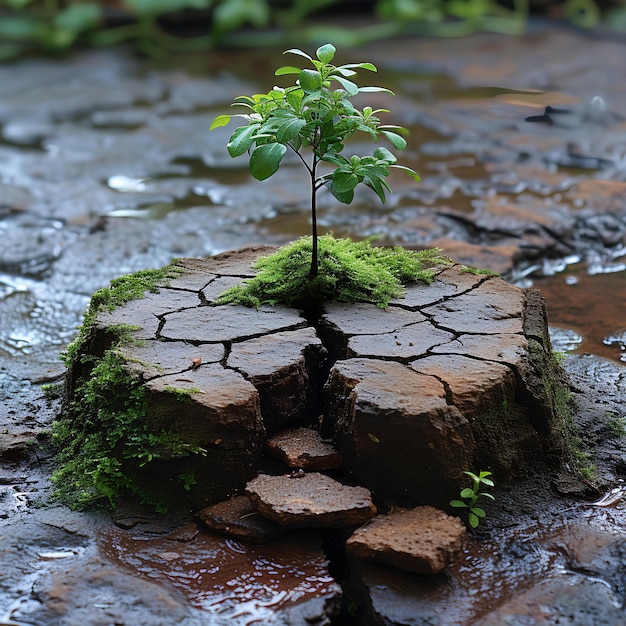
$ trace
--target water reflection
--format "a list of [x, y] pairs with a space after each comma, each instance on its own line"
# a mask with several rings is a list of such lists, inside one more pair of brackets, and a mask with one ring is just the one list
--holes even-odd
[[111, 530], [101, 540], [101, 551], [107, 556], [123, 563], [143, 576], [178, 587], [194, 605], [206, 611], [208, 620], [211, 616], [233, 620], [237, 625], [270, 624], [277, 618], [277, 612], [296, 603], [323, 596], [331, 597], [337, 594], [338, 587], [328, 572], [326, 559], [321, 548], [321, 540], [316, 535], [303, 532], [295, 533], [279, 541], [260, 546], [223, 538], [201, 531], [192, 542], [180, 543], [166, 537], [148, 538], [137, 538], [126, 532]]
[[553, 328], [554, 348], [559, 350], [589, 353], [626, 363], [626, 271], [596, 271], [601, 267], [606, 269], [606, 264], [588, 265], [584, 263], [577, 263], [572, 265], [567, 265], [564, 270], [551, 275], [533, 279], [535, 286], [541, 290], [546, 300], [550, 324]]

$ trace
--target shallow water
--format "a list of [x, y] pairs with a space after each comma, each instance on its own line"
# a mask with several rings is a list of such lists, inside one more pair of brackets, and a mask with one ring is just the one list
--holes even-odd
[[575, 264], [554, 275], [535, 279], [534, 284], [544, 293], [549, 313], [549, 322], [552, 327], [553, 347], [557, 350], [567, 352], [588, 353], [626, 363], [626, 273], [621, 264], [615, 264], [619, 271], [600, 271], [593, 274], [589, 274], [589, 266], [582, 264]]
[[180, 543], [170, 538], [138, 538], [127, 532], [111, 530], [100, 538], [100, 547], [102, 554], [131, 568], [136, 574], [177, 588], [197, 607], [204, 611], [208, 619], [232, 620], [242, 626], [273, 623], [277, 613], [293, 604], [316, 598], [337, 595], [337, 585], [329, 574], [319, 535], [295, 532], [288, 537], [267, 545], [255, 545], [221, 537], [202, 531], [190, 542]]

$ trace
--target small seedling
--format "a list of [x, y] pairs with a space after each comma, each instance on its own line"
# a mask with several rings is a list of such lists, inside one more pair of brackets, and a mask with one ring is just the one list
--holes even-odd
[[465, 488], [461, 490], [460, 495], [461, 500], [451, 500], [449, 504], [455, 508], [469, 508], [469, 516], [468, 520], [471, 528], [477, 528], [480, 522], [480, 519], [485, 518], [486, 514], [484, 510], [476, 505], [479, 497], [485, 497], [495, 501], [494, 495], [481, 491], [481, 486], [494, 487], [494, 481], [488, 477], [493, 474], [488, 471], [480, 471], [478, 475], [468, 471], [463, 472], [470, 477], [473, 482], [472, 487]]
[[[394, 94], [386, 88], [369, 86], [360, 87], [354, 82], [357, 69], [376, 72], [377, 68], [370, 62], [352, 63], [338, 66], [332, 65], [336, 50], [330, 43], [317, 48], [315, 59], [299, 49], [291, 49], [284, 52], [304, 58], [310, 62], [311, 68], [302, 68], [290, 65], [281, 67], [274, 73], [278, 76], [296, 75], [295, 84], [286, 88], [274, 87], [269, 93], [237, 97], [233, 104], [249, 109], [249, 113], [237, 115], [219, 115], [212, 123], [211, 130], [228, 124], [232, 117], [242, 117], [247, 125], [237, 128], [231, 136], [227, 148], [232, 158], [248, 153], [251, 174], [258, 180], [265, 180], [277, 172], [286, 153], [290, 150], [296, 155], [308, 173], [310, 182], [312, 245], [309, 277], [316, 277], [319, 271], [316, 198], [318, 190], [324, 187], [340, 202], [350, 204], [354, 197], [354, 190], [361, 183], [371, 188], [384, 204], [386, 192], [392, 192], [386, 181], [390, 167], [402, 170], [419, 182], [419, 176], [411, 169], [397, 164], [397, 160], [390, 150], [382, 146], [377, 148], [371, 156], [344, 156], [345, 141], [357, 133], [364, 133], [376, 143], [381, 136], [387, 139], [394, 148], [401, 150], [406, 148], [405, 129], [395, 125], [382, 125], [379, 115], [389, 111], [366, 106], [360, 111], [350, 100], [361, 93], [382, 92]], [[317, 168], [322, 164], [326, 167], [321, 175]]]

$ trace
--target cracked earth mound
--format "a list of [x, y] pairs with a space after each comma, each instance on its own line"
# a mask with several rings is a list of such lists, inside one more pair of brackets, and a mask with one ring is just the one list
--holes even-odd
[[[127, 376], [144, 389], [145, 426], [152, 432], [181, 441], [195, 453], [168, 453], [153, 443], [149, 461], [129, 472], [144, 485], [153, 481], [152, 489], [171, 490], [181, 487], [172, 476], [185, 474], [183, 499], [197, 506], [238, 494], [258, 472], [266, 438], [292, 425], [318, 428], [343, 454], [345, 473], [385, 502], [444, 505], [457, 493], [465, 470], [490, 469], [501, 484], [540, 469], [558, 470], [566, 455], [565, 399], [548, 337], [545, 306], [539, 292], [513, 287], [499, 278], [476, 273], [461, 265], [443, 268], [430, 286], [419, 282], [408, 287], [405, 297], [392, 301], [386, 309], [366, 304], [326, 303], [317, 319], [296, 310], [279, 306], [256, 310], [238, 306], [214, 306], [214, 301], [225, 288], [253, 275], [252, 261], [274, 249], [258, 246], [209, 258], [177, 260], [180, 273], [143, 298], [97, 314], [84, 345], [89, 354], [77, 354], [68, 374], [69, 399], [94, 372], [85, 364], [114, 349]], [[115, 447], [123, 468], [127, 455], [123, 436]]]

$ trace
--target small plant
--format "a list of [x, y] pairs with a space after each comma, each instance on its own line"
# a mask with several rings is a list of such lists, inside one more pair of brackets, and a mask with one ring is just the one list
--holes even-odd
[[472, 487], [465, 488], [460, 491], [460, 496], [461, 500], [451, 500], [449, 504], [455, 508], [469, 508], [469, 525], [474, 529], [478, 527], [481, 518], [485, 518], [486, 514], [484, 510], [476, 505], [479, 498], [484, 497], [495, 500], [494, 496], [488, 492], [481, 491], [481, 486], [494, 487], [494, 481], [488, 477], [493, 474], [488, 471], [480, 471], [478, 475], [468, 471], [463, 472], [470, 477], [473, 482]]
[[[366, 106], [361, 111], [352, 104], [351, 99], [361, 93], [382, 92], [393, 94], [387, 89], [380, 87], [360, 87], [353, 81], [357, 70], [378, 71], [372, 63], [364, 62], [336, 66], [332, 64], [336, 50], [330, 43], [317, 48], [315, 59], [299, 49], [291, 49], [284, 52], [306, 58], [312, 67], [283, 66], [276, 70], [276, 76], [296, 75], [295, 84], [286, 88], [274, 87], [269, 93], [237, 97], [233, 104], [249, 109], [249, 113], [236, 115], [219, 115], [212, 123], [211, 130], [228, 124], [232, 117], [242, 117], [247, 123], [234, 131], [227, 146], [229, 154], [234, 157], [249, 153], [249, 165], [251, 173], [257, 180], [265, 180], [277, 172], [286, 153], [290, 150], [297, 156], [308, 173], [310, 182], [312, 243], [309, 276], [316, 277], [319, 270], [316, 196], [323, 186], [340, 202], [348, 204], [353, 201], [355, 188], [361, 183], [371, 188], [384, 204], [386, 192], [392, 192], [386, 181], [390, 167], [405, 171], [418, 182], [420, 177], [412, 169], [398, 165], [396, 157], [385, 147], [378, 147], [371, 156], [343, 156], [345, 142], [357, 133], [364, 133], [376, 143], [381, 136], [387, 139], [395, 149], [402, 150], [407, 146], [402, 134], [407, 131], [399, 126], [382, 124], [378, 115], [389, 111]], [[322, 174], [318, 169], [321, 164], [333, 170]]]
[[626, 417], [619, 416], [616, 412], [612, 411], [606, 411], [606, 416], [609, 418], [607, 422], [607, 428], [614, 436], [618, 438], [626, 436]]

